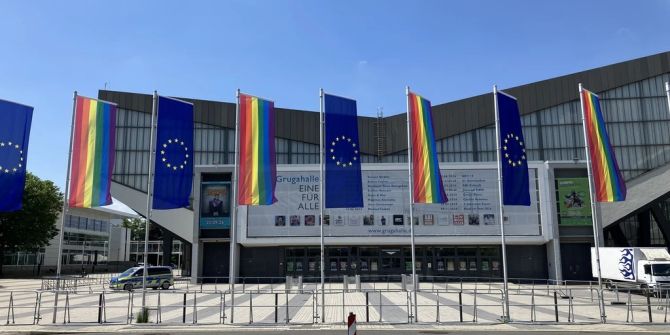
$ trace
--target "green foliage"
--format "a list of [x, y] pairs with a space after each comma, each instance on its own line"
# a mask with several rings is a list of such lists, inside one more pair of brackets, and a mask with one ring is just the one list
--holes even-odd
[[63, 195], [52, 181], [42, 180], [31, 173], [27, 173], [25, 188], [23, 196], [23, 205], [21, 210], [8, 213], [0, 213], [0, 246], [3, 252], [9, 250], [34, 251], [47, 245], [50, 240], [58, 234], [57, 221], [63, 205]]
[[138, 313], [136, 317], [136, 323], [148, 323], [149, 321], [149, 312], [148, 308], [142, 308]]
[[127, 218], [123, 220], [123, 227], [131, 230], [131, 240], [137, 241], [138, 240], [144, 240], [145, 236], [145, 220], [141, 218], [133, 218], [131, 219]]

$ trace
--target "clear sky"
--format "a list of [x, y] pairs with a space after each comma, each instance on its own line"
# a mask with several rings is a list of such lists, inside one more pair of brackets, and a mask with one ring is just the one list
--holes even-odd
[[321, 86], [328, 92], [357, 99], [359, 115], [374, 115], [381, 106], [386, 116], [405, 112], [404, 86], [408, 85], [437, 104], [489, 92], [493, 83], [502, 88], [519, 85], [670, 50], [670, 1], [651, 0], [647, 1], [351, 1], [119, 1], [0, 1], [0, 98], [35, 106], [28, 162], [29, 171], [64, 186], [73, 90], [94, 98], [105, 85], [112, 90], [146, 93], [158, 90], [160, 94], [233, 102], [235, 89], [273, 99], [279, 107], [318, 110], [318, 90]]

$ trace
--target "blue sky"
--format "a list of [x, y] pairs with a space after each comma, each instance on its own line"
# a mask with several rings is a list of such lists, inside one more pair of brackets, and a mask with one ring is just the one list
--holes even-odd
[[670, 15], [670, 1], [315, 1], [125, 1], [0, 1], [0, 98], [35, 106], [28, 164], [29, 171], [64, 186], [73, 90], [92, 97], [106, 85], [113, 90], [148, 93], [158, 89], [160, 94], [233, 102], [235, 88], [275, 100], [277, 106], [310, 110], [318, 109], [318, 89], [357, 99], [360, 115], [374, 115], [380, 106], [387, 116], [404, 112], [404, 86], [408, 85], [437, 104], [489, 92], [493, 83], [505, 88], [670, 50], [670, 33], [667, 22]]

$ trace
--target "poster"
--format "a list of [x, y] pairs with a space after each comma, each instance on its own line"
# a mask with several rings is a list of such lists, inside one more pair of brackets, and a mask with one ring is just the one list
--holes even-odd
[[556, 182], [559, 222], [562, 225], [592, 225], [591, 208], [591, 204], [589, 194], [589, 189], [588, 178], [584, 177], [580, 178], [557, 178]]
[[[472, 235], [491, 236], [500, 234], [500, 221], [498, 204], [497, 173], [495, 169], [457, 170], [441, 170], [449, 202], [445, 204], [414, 204], [413, 219], [409, 217], [408, 177], [405, 170], [362, 170], [364, 208], [324, 209], [324, 235], [329, 236], [408, 236], [410, 232], [410, 222], [415, 226], [415, 236], [456, 235]], [[249, 206], [247, 212], [247, 237], [312, 237], [320, 235], [319, 188], [319, 171], [278, 171], [276, 194], [278, 202], [269, 206]], [[536, 170], [530, 169], [530, 184], [531, 206], [507, 206], [505, 214], [506, 234], [521, 236], [541, 236], [537, 195]]]
[[200, 212], [199, 225], [200, 229], [229, 229], [231, 218], [231, 182], [201, 182]]

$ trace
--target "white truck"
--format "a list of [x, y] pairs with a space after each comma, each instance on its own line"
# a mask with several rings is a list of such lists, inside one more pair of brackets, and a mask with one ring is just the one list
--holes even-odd
[[[639, 248], [635, 247], [599, 247], [601, 274], [604, 281], [610, 287], [615, 281], [632, 283], [641, 288], [654, 288], [658, 286], [670, 286], [670, 255], [666, 248], [652, 247]], [[598, 274], [596, 261], [595, 248], [591, 248], [592, 271], [593, 277], [597, 278]]]

